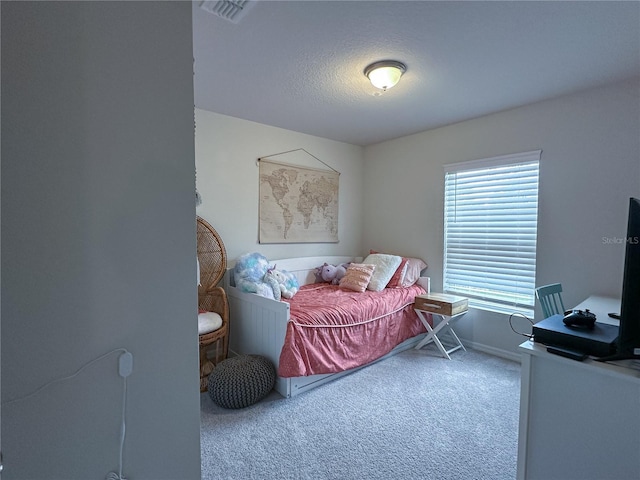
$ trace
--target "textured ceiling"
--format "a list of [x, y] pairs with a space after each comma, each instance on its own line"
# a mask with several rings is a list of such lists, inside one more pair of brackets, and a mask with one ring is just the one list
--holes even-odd
[[[367, 145], [628, 78], [640, 76], [640, 2], [557, 2], [305, 1], [280, 1], [260, 0], [237, 25], [205, 11], [194, 2], [193, 14], [195, 74], [194, 81], [196, 107], [218, 113], [358, 145]], [[362, 72], [369, 63], [386, 59], [399, 60], [407, 65], [407, 71], [397, 86], [379, 96]]]

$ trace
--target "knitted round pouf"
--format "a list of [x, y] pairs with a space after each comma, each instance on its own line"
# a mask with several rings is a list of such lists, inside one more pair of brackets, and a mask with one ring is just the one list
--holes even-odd
[[219, 363], [210, 374], [208, 380], [208, 393], [213, 402], [224, 408], [242, 408], [252, 405], [266, 396], [274, 386], [276, 377], [275, 368], [269, 360], [259, 355], [240, 355], [225, 360]]

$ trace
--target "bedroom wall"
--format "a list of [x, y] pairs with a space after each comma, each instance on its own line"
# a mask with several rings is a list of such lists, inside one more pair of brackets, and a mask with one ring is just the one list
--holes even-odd
[[[362, 147], [347, 144], [210, 112], [196, 108], [196, 127], [195, 142], [197, 181], [197, 188], [203, 199], [195, 212], [214, 226], [224, 241], [230, 267], [234, 265], [237, 257], [245, 253], [257, 251], [272, 259], [302, 256], [343, 255], [362, 255], [361, 246], [363, 223], [364, 164]], [[258, 244], [258, 200], [259, 177], [257, 159], [263, 157], [300, 148], [304, 149], [340, 173], [339, 208], [339, 243]], [[312, 158], [307, 165], [316, 168], [328, 168]], [[295, 157], [296, 162], [304, 162], [305, 155]], [[277, 156], [273, 160], [287, 161]]]
[[[563, 285], [566, 307], [576, 305], [591, 294], [620, 296], [624, 253], [622, 244], [604, 240], [625, 237], [628, 198], [640, 194], [640, 82], [633, 80], [550, 100], [371, 146], [365, 148], [364, 237], [372, 248], [420, 256], [430, 264], [427, 273], [432, 279], [432, 290], [442, 289], [443, 223], [443, 181], [445, 164], [531, 150], [543, 149], [540, 168], [537, 272], [537, 286], [560, 281]], [[518, 358], [517, 347], [525, 339], [510, 330], [508, 316], [477, 310], [473, 310], [458, 322], [456, 330], [463, 340], [491, 352]], [[531, 333], [530, 325], [526, 320], [515, 318], [515, 329]], [[541, 311], [536, 306], [536, 321], [541, 319]]]
[[3, 479], [105, 479], [110, 471], [118, 473], [123, 384], [118, 372], [118, 348], [125, 348], [133, 354], [133, 370], [128, 379], [123, 477], [134, 479], [200, 479], [199, 390], [195, 274], [193, 96], [191, 6], [189, 2], [2, 2], [2, 257], [2, 420]]

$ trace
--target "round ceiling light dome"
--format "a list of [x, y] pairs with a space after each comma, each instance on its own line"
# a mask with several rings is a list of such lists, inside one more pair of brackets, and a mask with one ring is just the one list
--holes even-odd
[[406, 66], [401, 62], [390, 60], [386, 60], [373, 63], [365, 68], [364, 73], [375, 87], [384, 90], [391, 88], [397, 84], [402, 76], [406, 71]]

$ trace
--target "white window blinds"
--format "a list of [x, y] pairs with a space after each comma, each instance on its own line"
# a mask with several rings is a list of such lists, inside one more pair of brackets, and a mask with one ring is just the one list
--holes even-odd
[[444, 233], [444, 291], [469, 297], [472, 305], [500, 311], [532, 314], [534, 303], [538, 194], [538, 172], [541, 150], [445, 166]]

